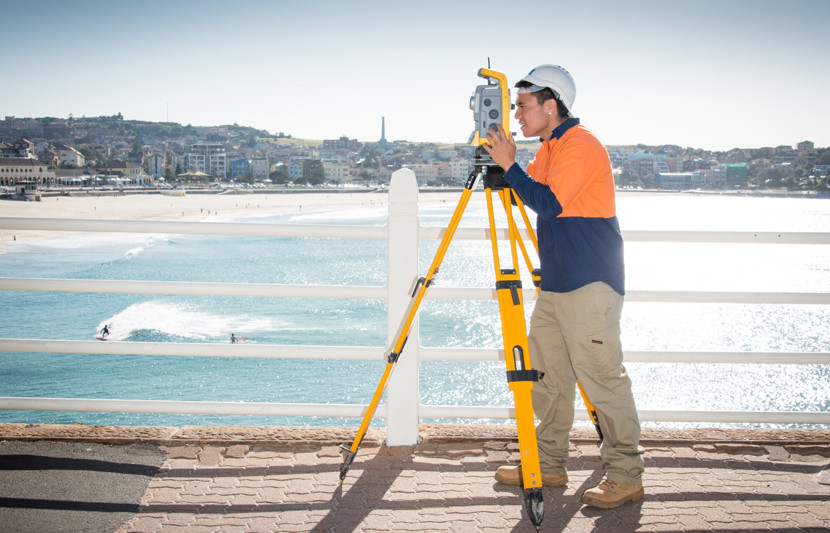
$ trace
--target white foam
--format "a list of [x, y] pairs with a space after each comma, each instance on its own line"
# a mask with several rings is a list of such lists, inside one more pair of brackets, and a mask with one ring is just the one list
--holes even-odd
[[127, 250], [124, 255], [124, 259], [131, 259], [135, 257], [148, 248], [152, 247], [158, 241], [167, 241], [168, 239], [163, 236], [150, 235], [146, 237], [144, 245], [134, 248]]
[[98, 324], [98, 332], [107, 324], [110, 333], [109, 340], [125, 340], [137, 331], [154, 331], [162, 334], [199, 340], [221, 337], [230, 337], [230, 333], [273, 331], [280, 330], [280, 324], [274, 319], [243, 315], [224, 315], [193, 309], [186, 305], [156, 301], [148, 301], [132, 305]]
[[[85, 248], [96, 249], [109, 249], [150, 243], [163, 238], [156, 236], [149, 236], [145, 234], [119, 233], [102, 233], [81, 232], [77, 233], [64, 234], [35, 239], [29, 239], [18, 242], [13, 246], [0, 246], [0, 255], [17, 252], [40, 252], [56, 250], [81, 250]], [[137, 250], [134, 248], [129, 251]]]

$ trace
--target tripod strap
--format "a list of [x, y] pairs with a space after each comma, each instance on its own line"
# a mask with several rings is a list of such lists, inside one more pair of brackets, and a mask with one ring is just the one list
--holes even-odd
[[539, 380], [539, 374], [537, 370], [532, 369], [528, 370], [521, 370], [507, 371], [507, 379], [508, 383], [520, 381], [535, 382]]

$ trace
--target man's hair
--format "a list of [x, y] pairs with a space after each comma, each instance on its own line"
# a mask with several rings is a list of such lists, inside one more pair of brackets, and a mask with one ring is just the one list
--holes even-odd
[[[547, 100], [553, 99], [557, 106], [557, 113], [561, 119], [566, 119], [570, 117], [570, 112], [561, 100], [551, 89], [547, 87], [539, 91], [532, 93], [536, 98], [539, 105], [541, 105]], [[533, 83], [523, 80], [516, 83], [515, 87], [520, 88], [532, 87]]]

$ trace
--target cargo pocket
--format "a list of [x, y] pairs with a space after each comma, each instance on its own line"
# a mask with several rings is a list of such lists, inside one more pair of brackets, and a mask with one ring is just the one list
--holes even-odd
[[603, 330], [587, 334], [586, 342], [587, 350], [587, 357], [589, 358], [593, 376], [599, 380], [617, 379], [625, 374], [620, 338], [620, 327], [618, 323]]
[[591, 312], [598, 317], [604, 317], [607, 321], [618, 320], [621, 314], [622, 306], [622, 297], [617, 293], [607, 284], [600, 282], [587, 286], [591, 288]]

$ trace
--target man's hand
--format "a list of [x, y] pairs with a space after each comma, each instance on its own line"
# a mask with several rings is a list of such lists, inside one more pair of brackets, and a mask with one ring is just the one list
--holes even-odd
[[487, 138], [490, 144], [481, 144], [495, 163], [501, 167], [505, 172], [515, 163], [516, 147], [515, 141], [512, 136], [506, 132], [500, 124], [498, 126], [498, 133], [492, 128], [488, 129]]

